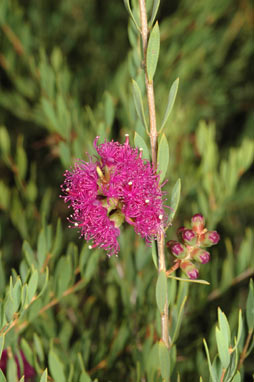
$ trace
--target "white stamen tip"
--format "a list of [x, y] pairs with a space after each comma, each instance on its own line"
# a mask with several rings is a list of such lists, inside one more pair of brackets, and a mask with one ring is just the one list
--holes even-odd
[[128, 181], [128, 185], [132, 185], [133, 184], [131, 180], [129, 183]]
[[69, 192], [71, 190], [68, 188], [66, 188], [66, 192]]
[[126, 137], [129, 137], [129, 134], [125, 134]]
[[90, 244], [88, 247], [91, 251], [92, 247]]
[[141, 151], [143, 151], [143, 148], [141, 147], [138, 149]]
[[145, 203], [149, 203], [149, 199], [147, 199], [146, 198]]
[[74, 223], [75, 227], [78, 227], [78, 223], [76, 223], [78, 222]]
[[163, 215], [161, 213], [159, 216], [160, 221], [161, 220], [163, 219]]

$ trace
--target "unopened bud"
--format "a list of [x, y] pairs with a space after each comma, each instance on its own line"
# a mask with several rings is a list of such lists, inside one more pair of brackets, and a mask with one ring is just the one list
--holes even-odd
[[182, 244], [176, 241], [172, 240], [169, 240], [166, 245], [170, 252], [175, 256], [180, 259], [185, 257], [185, 256], [187, 252], [187, 248]]
[[191, 253], [191, 257], [195, 260], [203, 264], [208, 263], [210, 259], [210, 255], [209, 252], [203, 249], [199, 248], [195, 248]]
[[186, 260], [181, 262], [180, 267], [187, 276], [191, 279], [197, 279], [199, 275], [199, 271], [198, 270], [192, 262], [188, 260]]
[[203, 247], [211, 247], [209, 246], [215, 245], [219, 242], [220, 238], [220, 235], [216, 232], [218, 231], [207, 231], [207, 232], [202, 235], [201, 234], [200, 241], [200, 245]]
[[200, 234], [203, 230], [205, 227], [205, 220], [203, 216], [204, 215], [199, 214], [195, 214], [192, 218], [191, 220], [192, 230]]
[[197, 243], [197, 237], [194, 231], [189, 229], [185, 229], [181, 232], [181, 236], [184, 243], [188, 245], [193, 246]]

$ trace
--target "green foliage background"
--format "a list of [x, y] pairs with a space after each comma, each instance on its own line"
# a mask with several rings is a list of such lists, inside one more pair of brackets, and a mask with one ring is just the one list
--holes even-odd
[[[128, 227], [124, 228], [120, 240], [121, 249], [119, 257], [108, 259], [102, 251], [89, 251], [86, 243], [78, 238], [76, 232], [67, 228], [68, 210], [59, 196], [63, 171], [71, 166], [75, 158], [86, 158], [86, 152], [93, 152], [92, 142], [96, 136], [123, 141], [125, 133], [129, 133], [133, 144], [135, 129], [148, 145], [147, 136], [136, 114], [131, 91], [131, 77], [136, 80], [144, 94], [145, 90], [138, 36], [121, 1], [111, 0], [34, 1], [0, 0], [0, 7], [0, 226], [1, 249], [0, 261], [1, 335], [6, 331], [4, 348], [11, 346], [14, 353], [22, 348], [27, 358], [36, 370], [39, 379], [46, 366], [54, 381], [88, 381], [96, 378], [100, 381], [161, 381], [157, 372], [156, 343], [160, 336], [160, 324], [155, 299], [156, 270], [153, 264], [151, 250]], [[176, 103], [164, 130], [171, 151], [165, 189], [169, 198], [176, 180], [180, 177], [182, 181], [182, 193], [179, 209], [173, 225], [167, 232], [168, 239], [175, 239], [175, 229], [189, 220], [192, 214], [200, 212], [206, 216], [208, 228], [219, 230], [222, 239], [217, 248], [212, 249], [212, 261], [201, 269], [201, 277], [211, 282], [210, 286], [169, 282], [172, 333], [185, 295], [189, 295], [182, 318], [182, 325], [172, 352], [172, 382], [180, 371], [182, 381], [208, 380], [208, 369], [202, 339], [207, 339], [212, 357], [216, 355], [215, 328], [218, 305], [226, 313], [233, 333], [237, 331], [238, 308], [245, 310], [249, 280], [254, 271], [253, 242], [253, 157], [254, 149], [253, 134], [253, 34], [252, 5], [250, 1], [209, 0], [205, 2], [181, 0], [162, 3], [158, 14], [161, 38], [160, 55], [154, 81], [158, 126], [163, 119], [171, 84], [179, 76], [180, 82]], [[240, 371], [247, 382], [254, 371], [250, 356]], [[8, 381], [14, 381], [15, 366], [12, 362], [7, 371]], [[152, 2], [147, 0], [148, 10]], [[245, 333], [248, 328], [244, 319]]]

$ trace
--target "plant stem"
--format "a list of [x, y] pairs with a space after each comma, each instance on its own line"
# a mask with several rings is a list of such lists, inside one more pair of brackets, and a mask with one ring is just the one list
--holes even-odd
[[249, 344], [252, 338], [253, 334], [253, 330], [250, 330], [247, 337], [243, 350], [241, 354], [238, 366], [238, 370], [240, 370], [240, 368], [241, 368], [244, 361], [246, 357], [247, 349], [248, 351]]
[[[153, 81], [149, 81], [146, 68], [146, 55], [147, 51], [148, 31], [147, 17], [145, 0], [139, 0], [140, 17], [141, 27], [141, 31], [143, 50], [144, 63], [145, 75], [146, 88], [148, 104], [149, 113], [150, 137], [151, 150], [152, 154], [152, 162], [155, 169], [157, 168], [157, 133], [156, 122], [155, 101], [154, 94]], [[157, 243], [159, 262], [159, 272], [163, 271], [166, 272], [165, 256], [164, 252], [165, 240], [164, 229], [157, 235]], [[166, 301], [165, 306], [163, 312], [161, 316], [161, 323], [162, 339], [165, 345], [169, 348], [168, 320], [168, 300], [166, 296]]]

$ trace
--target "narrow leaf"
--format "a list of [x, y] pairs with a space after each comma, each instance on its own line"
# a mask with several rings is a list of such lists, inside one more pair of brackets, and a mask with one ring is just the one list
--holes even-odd
[[154, 264], [156, 268], [157, 270], [158, 268], [158, 263], [157, 254], [156, 243], [154, 240], [152, 243], [152, 257]]
[[161, 313], [163, 312], [165, 305], [167, 301], [167, 279], [165, 271], [160, 271], [157, 282], [156, 287], [156, 297], [157, 305]]
[[230, 356], [227, 341], [227, 337], [224, 335], [225, 333], [221, 331], [217, 326], [216, 328], [216, 339], [219, 356], [220, 359], [223, 367], [224, 368], [226, 369], [228, 367], [230, 360]]
[[158, 165], [158, 171], [160, 174], [160, 181], [162, 182], [166, 174], [168, 166], [169, 160], [169, 148], [166, 136], [163, 134], [160, 140], [158, 148], [158, 155], [157, 159]]
[[135, 131], [134, 139], [134, 143], [136, 147], [141, 148], [142, 148], [143, 152], [142, 158], [145, 159], [150, 159], [149, 151], [147, 146], [143, 138], [136, 132]]
[[200, 279], [196, 280], [192, 279], [187, 279], [183, 278], [170, 275], [166, 277], [181, 281], [186, 282], [197, 283], [205, 285], [210, 285], [210, 283], [205, 280]]
[[144, 111], [142, 98], [140, 89], [136, 81], [134, 80], [132, 80], [132, 85], [134, 102], [137, 114], [143, 125], [143, 126], [148, 133], [148, 129], [145, 117]]
[[130, 6], [130, 1], [128, 0], [123, 0], [126, 8], [131, 18], [131, 19], [135, 25], [138, 30], [140, 30], [140, 29], [135, 19]]
[[160, 341], [159, 344], [159, 358], [160, 368], [161, 374], [165, 382], [166, 382], [169, 380], [170, 370], [170, 362], [169, 351], [167, 347], [165, 346], [164, 342]]
[[50, 373], [53, 378], [55, 381], [56, 382], [65, 382], [66, 380], [64, 372], [64, 367], [63, 363], [59, 360], [59, 358], [56, 353], [52, 350], [50, 350], [49, 355], [49, 365]]
[[30, 303], [35, 295], [38, 284], [38, 271], [36, 270], [34, 270], [32, 274], [28, 283], [28, 303]]
[[184, 308], [185, 304], [187, 300], [187, 296], [185, 296], [178, 312], [177, 313], [177, 322], [174, 333], [173, 332], [172, 343], [174, 343], [175, 342], [178, 336], [182, 320]]
[[218, 308], [218, 317], [219, 327], [221, 331], [222, 332], [227, 344], [227, 346], [228, 348], [230, 344], [231, 332], [230, 334], [230, 329], [226, 315], [222, 312], [220, 308]]
[[0, 370], [0, 382], [6, 382], [6, 378], [1, 369]]
[[158, 22], [157, 21], [153, 28], [150, 35], [147, 48], [146, 62], [147, 72], [149, 82], [151, 82], [153, 79], [156, 69], [158, 61], [160, 46], [160, 34]]
[[5, 337], [3, 334], [0, 338], [0, 360], [1, 358], [2, 352], [4, 347], [4, 343]]
[[218, 382], [217, 379], [215, 371], [214, 371], [212, 366], [211, 363], [208, 347], [206, 342], [204, 338], [203, 341], [207, 357], [208, 361], [208, 365], [211, 378], [212, 382]]
[[179, 202], [180, 198], [181, 188], [181, 182], [180, 177], [175, 184], [173, 188], [171, 197], [170, 202], [170, 207], [169, 220], [171, 224], [173, 220], [178, 207]]
[[168, 101], [165, 113], [160, 129], [160, 131], [162, 130], [167, 122], [169, 116], [173, 108], [176, 97], [177, 92], [179, 83], [179, 78], [177, 78], [172, 85], [170, 89], [169, 94]]
[[232, 381], [233, 382], [241, 382], [241, 376], [239, 371], [238, 370]]
[[254, 328], [254, 290], [253, 281], [251, 278], [249, 285], [249, 291], [247, 299], [246, 312], [247, 322], [249, 331], [253, 330]]
[[47, 382], [48, 378], [46, 377], [48, 376], [47, 369], [45, 369], [40, 379], [40, 382]]
[[160, 0], [154, 0], [153, 5], [153, 7], [150, 22], [149, 20], [149, 25], [152, 25], [155, 19], [159, 8], [160, 2]]

